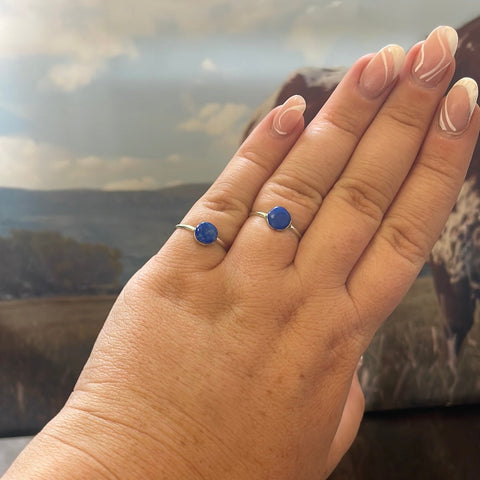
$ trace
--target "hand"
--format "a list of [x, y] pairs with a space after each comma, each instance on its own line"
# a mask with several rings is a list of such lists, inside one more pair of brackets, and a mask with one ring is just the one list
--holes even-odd
[[[34, 441], [5, 479], [12, 479], [35, 459], [60, 478], [59, 465], [76, 465], [67, 478], [86, 478], [78, 473], [89, 468], [90, 478], [201, 479], [318, 479], [327, 477], [353, 441], [363, 414], [364, 401], [355, 371], [359, 358], [382, 322], [392, 312], [417, 276], [457, 197], [476, 141], [480, 125], [474, 81], [463, 81], [442, 98], [454, 71], [455, 31], [445, 27], [435, 30], [426, 41], [413, 47], [405, 58], [400, 47], [391, 46], [357, 61], [311, 124], [303, 131], [303, 99], [295, 96], [269, 114], [250, 135], [209, 191], [195, 204], [182, 223], [194, 226], [205, 220], [217, 226], [224, 248], [217, 241], [207, 247], [194, 242], [193, 233], [178, 228], [161, 250], [129, 281], [113, 308], [74, 391], [63, 410]], [[265, 219], [249, 212], [267, 212], [278, 204], [288, 209], [301, 238], [290, 228], [280, 232], [269, 228]], [[52, 460], [44, 459], [48, 449], [57, 454]]]

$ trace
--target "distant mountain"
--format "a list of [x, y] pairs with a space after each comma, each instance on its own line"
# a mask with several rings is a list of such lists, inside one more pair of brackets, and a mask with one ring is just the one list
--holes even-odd
[[173, 231], [175, 226], [195, 202], [208, 188], [209, 184], [191, 184], [152, 191], [116, 191], [112, 192], [96, 190], [64, 190], [46, 191], [0, 188], [0, 236], [7, 236], [12, 229], [56, 231], [82, 242], [104, 244], [121, 249], [123, 269], [122, 281], [126, 281], [145, 261], [157, 252]]

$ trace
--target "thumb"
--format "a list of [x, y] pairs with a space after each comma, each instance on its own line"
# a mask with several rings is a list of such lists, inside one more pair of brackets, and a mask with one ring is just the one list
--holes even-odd
[[333, 471], [352, 444], [357, 434], [363, 416], [365, 405], [365, 400], [358, 377], [358, 373], [355, 372], [337, 431], [332, 442], [327, 459], [327, 472], [329, 476]]

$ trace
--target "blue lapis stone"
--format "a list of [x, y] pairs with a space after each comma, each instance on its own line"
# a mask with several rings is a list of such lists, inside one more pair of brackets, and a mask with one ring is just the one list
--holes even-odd
[[289, 213], [285, 208], [280, 206], [276, 206], [269, 211], [267, 216], [267, 220], [270, 227], [276, 230], [284, 230], [290, 226], [291, 222], [291, 217]]
[[200, 243], [204, 245], [208, 245], [216, 241], [218, 234], [217, 228], [213, 224], [209, 222], [203, 222], [198, 224], [196, 228], [194, 233], [196, 240]]

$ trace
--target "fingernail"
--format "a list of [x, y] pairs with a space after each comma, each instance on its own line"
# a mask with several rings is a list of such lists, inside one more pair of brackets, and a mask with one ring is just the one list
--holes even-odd
[[380, 50], [369, 62], [362, 73], [359, 82], [359, 87], [364, 96], [372, 99], [377, 97], [389, 87], [397, 77], [399, 73], [405, 57], [405, 53], [401, 46], [395, 45], [388, 45]]
[[434, 29], [423, 43], [413, 65], [413, 76], [425, 86], [436, 86], [441, 80], [446, 70], [452, 61], [458, 44], [458, 37], [457, 33], [453, 28], [446, 26], [441, 26]]
[[478, 97], [478, 88], [477, 83], [473, 79], [466, 77], [456, 82], [447, 95], [444, 101], [439, 118], [440, 129], [449, 134], [460, 134], [467, 128]]
[[302, 116], [306, 108], [306, 103], [303, 97], [299, 95], [294, 95], [285, 101], [285, 102], [275, 116], [273, 122], [273, 130], [280, 135], [285, 136], [292, 132]]

